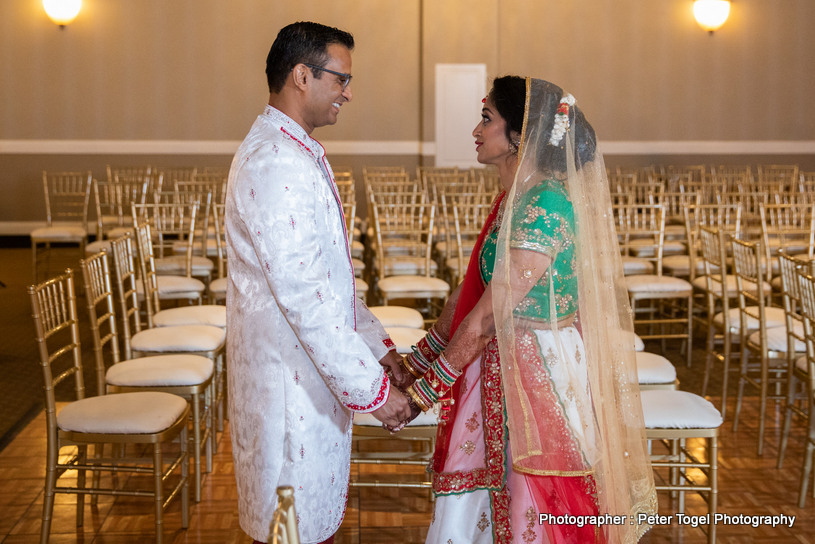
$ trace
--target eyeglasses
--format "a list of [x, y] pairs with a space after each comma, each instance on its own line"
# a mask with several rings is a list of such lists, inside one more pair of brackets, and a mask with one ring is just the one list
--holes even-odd
[[339, 72], [335, 71], [312, 64], [308, 63], [302, 63], [311, 68], [322, 71], [338, 76], [339, 81], [342, 86], [343, 91], [347, 88], [350, 83], [352, 78], [351, 74]]

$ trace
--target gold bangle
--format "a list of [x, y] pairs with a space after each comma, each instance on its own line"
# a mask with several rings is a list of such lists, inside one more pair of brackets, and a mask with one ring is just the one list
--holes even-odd
[[424, 412], [428, 411], [430, 408], [430, 406], [427, 406], [423, 399], [415, 392], [413, 385], [411, 385], [406, 391], [421, 410]]
[[417, 371], [408, 361], [409, 356], [407, 356], [402, 358], [402, 366], [412, 375], [417, 379], [420, 379], [423, 375]]

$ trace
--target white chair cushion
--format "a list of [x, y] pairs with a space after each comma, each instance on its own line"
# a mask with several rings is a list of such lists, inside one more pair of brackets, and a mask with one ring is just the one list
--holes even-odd
[[103, 214], [100, 219], [103, 226], [117, 225], [121, 225], [123, 218], [116, 214]]
[[416, 329], [422, 329], [424, 326], [424, 320], [422, 315], [417, 309], [400, 306], [372, 306], [369, 309], [380, 322], [383, 327], [406, 327]]
[[352, 258], [352, 262], [355, 276], [358, 277], [363, 273], [366, 267], [365, 263], [360, 259], [356, 258]]
[[186, 400], [178, 396], [161, 392], [134, 392], [91, 397], [70, 403], [57, 413], [57, 425], [61, 430], [88, 433], [111, 434], [145, 434], [156, 433], [168, 428], [183, 414], [187, 404]]
[[134, 231], [133, 227], [117, 227], [107, 232], [107, 238], [113, 240], [129, 234], [133, 235]]
[[[184, 276], [175, 276], [169, 275], [167, 276], [157, 276], [157, 283], [160, 297], [191, 293], [202, 293], [205, 289], [205, 285], [199, 280]], [[137, 292], [139, 296], [143, 296], [143, 286], [142, 282], [137, 282]]]
[[213, 374], [214, 363], [209, 358], [197, 355], [176, 354], [172, 355], [155, 356], [133, 359], [116, 363], [108, 369], [106, 376], [106, 382], [110, 385], [135, 387], [176, 386], [196, 385], [206, 382]]
[[667, 293], [687, 291], [692, 290], [691, 284], [683, 279], [667, 276], [638, 275], [630, 276], [624, 278], [627, 288], [630, 293], [641, 293], [662, 292]]
[[225, 296], [227, 289], [227, 278], [219, 278], [210, 282], [209, 287], [209, 292], [213, 295], [220, 295]]
[[131, 346], [133, 350], [140, 352], [166, 352], [213, 351], [224, 345], [226, 334], [225, 329], [217, 327], [204, 325], [186, 325], [188, 326], [166, 327], [154, 328], [140, 331], [131, 338]]
[[[735, 298], [738, 294], [738, 290], [735, 275], [726, 275], [725, 282], [729, 298]], [[696, 287], [703, 291], [707, 289], [706, 276], [700, 276], [695, 278], [692, 284]], [[712, 289], [718, 292], [721, 292], [721, 282], [716, 279], [712, 279]]]
[[352, 257], [360, 259], [363, 257], [364, 251], [364, 246], [361, 242], [354, 240], [351, 244], [351, 251]]
[[802, 357], [799, 357], [795, 360], [795, 364], [796, 368], [805, 372], [808, 372], [808, 361], [806, 356], [800, 356]]
[[413, 328], [397, 326], [398, 327], [385, 327], [386, 332], [394, 343], [398, 354], [408, 354], [412, 352], [412, 346], [418, 343], [425, 336], [426, 332], [423, 328]]
[[636, 361], [638, 381], [641, 384], [662, 384], [673, 383], [676, 379], [676, 370], [673, 364], [666, 358], [657, 354], [646, 352], [638, 352], [636, 355]]
[[659, 389], [640, 391], [645, 425], [646, 429], [669, 428], [667, 429], [718, 428], [722, 423], [722, 417], [718, 410], [709, 401], [698, 395], [684, 391]]
[[[671, 255], [663, 258], [663, 271], [668, 274], [674, 276], [688, 276], [690, 272], [690, 255]], [[705, 267], [697, 265], [697, 274], [703, 272], [704, 268]]]
[[[785, 318], [785, 313], [783, 308], [765, 308], [765, 313], [766, 325], [768, 328], [777, 327], [784, 327], [786, 323]], [[731, 308], [728, 313], [731, 331], [738, 331], [741, 329], [740, 312], [740, 308]], [[759, 321], [747, 313], [747, 324], [748, 330], [757, 330], [759, 327]], [[713, 322], [721, 328], [723, 325], [723, 320], [724, 314], [720, 312], [714, 316]], [[757, 307], [751, 307], [756, 309], [757, 313]]]
[[405, 293], [409, 293], [413, 296], [420, 296], [415, 293], [426, 293], [428, 292], [449, 294], [450, 287], [445, 281], [438, 278], [406, 275], [407, 276], [392, 276], [380, 280], [378, 284], [379, 289], [394, 298], [398, 298], [398, 294]]
[[[438, 416], [435, 407], [419, 414], [415, 419], [410, 422], [407, 426], [434, 426], [438, 424]], [[370, 413], [359, 413], [354, 413], [353, 424], [356, 425], [372, 427], [382, 427], [382, 422], [377, 419]]]
[[182, 307], [166, 309], [156, 313], [153, 317], [153, 325], [156, 327], [161, 327], [187, 325], [209, 325], [224, 328], [226, 327], [226, 309], [224, 305], [194, 305]]
[[644, 351], [644, 342], [636, 333], [627, 331], [622, 331], [623, 335], [631, 337], [631, 342], [633, 346], [635, 352], [640, 352]]
[[[787, 330], [785, 325], [767, 329], [767, 349], [771, 351], [786, 353], [788, 349], [787, 342]], [[794, 348], [795, 352], [804, 352], [806, 348], [805, 344], [796, 338], [794, 341]], [[760, 343], [760, 331], [756, 331], [748, 337], [749, 341], [755, 344]], [[796, 322], [794, 324], [794, 333], [800, 337], [803, 337], [803, 324]]]
[[89, 257], [98, 253], [104, 250], [109, 254], [111, 253], [111, 240], [97, 240], [85, 246], [85, 255]]
[[389, 257], [385, 258], [385, 262], [383, 267], [386, 275], [419, 275], [424, 273], [425, 266], [429, 266], [431, 274], [435, 274], [439, 265], [434, 261], [427, 262], [424, 257], [395, 256], [397, 257]]
[[[186, 257], [181, 255], [154, 259], [156, 272], [158, 275], [186, 274]], [[214, 269], [214, 264], [209, 258], [198, 256], [193, 256], [191, 262], [192, 274], [195, 276], [202, 276], [209, 275]]]
[[31, 238], [35, 241], [46, 240], [55, 241], [80, 241], [86, 237], [87, 233], [86, 229], [80, 226], [62, 225], [54, 225], [54, 226], [35, 229], [31, 232]]
[[624, 275], [631, 275], [652, 274], [655, 270], [654, 264], [648, 260], [643, 258], [628, 256], [623, 256], [622, 260]]
[[[640, 240], [633, 240], [629, 243], [631, 249], [637, 257], [653, 257], [655, 249], [653, 239], [642, 239]], [[686, 251], [686, 247], [684, 243], [677, 241], [665, 240], [663, 244], [663, 255], [669, 255], [685, 253]]]
[[644, 350], [644, 343], [642, 339], [638, 335], [634, 333], [633, 335], [634, 339], [633, 341], [634, 343], [634, 348], [635, 352], [643, 352]]
[[355, 287], [355, 292], [356, 296], [361, 297], [367, 294], [369, 288], [368, 283], [361, 279], [362, 278], [354, 277]]

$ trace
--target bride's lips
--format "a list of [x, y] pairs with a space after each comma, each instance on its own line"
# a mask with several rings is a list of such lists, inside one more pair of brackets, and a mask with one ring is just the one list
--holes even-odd
[[483, 146], [483, 142], [477, 141], [475, 142], [476, 150], [478, 150], [479, 149], [482, 144]]

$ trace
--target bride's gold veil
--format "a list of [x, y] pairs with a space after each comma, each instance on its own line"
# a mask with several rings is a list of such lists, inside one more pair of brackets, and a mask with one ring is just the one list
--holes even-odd
[[[596, 482], [599, 514], [626, 516], [625, 525], [607, 527], [610, 542], [635, 542], [649, 527], [635, 523], [638, 512], [656, 513], [656, 497], [651, 466], [648, 458], [633, 347], [633, 324], [613, 220], [608, 184], [602, 155], [597, 148], [594, 131], [570, 96], [557, 86], [543, 80], [527, 79], [525, 116], [515, 181], [505, 200], [504, 215], [498, 237], [496, 261], [492, 282], [494, 311], [501, 362], [513, 466], [518, 471], [532, 474], [562, 476], [591, 474]], [[582, 335], [587, 370], [570, 374], [568, 387], [554, 394], [575, 395], [577, 410], [563, 414], [572, 429], [570, 440], [550, 433], [546, 414], [535, 407], [544, 406], [553, 394], [542, 392], [539, 369], [519, 353], [519, 341], [531, 326], [529, 318], [519, 319], [511, 304], [510, 276], [520, 271], [513, 261], [513, 226], [519, 221], [526, 194], [544, 181], [562, 183], [574, 209], [575, 272], [577, 276], [578, 311], [575, 325]], [[550, 290], [550, 306], [542, 317], [560, 346], [554, 292]], [[577, 449], [579, 456], [566, 454]]]

